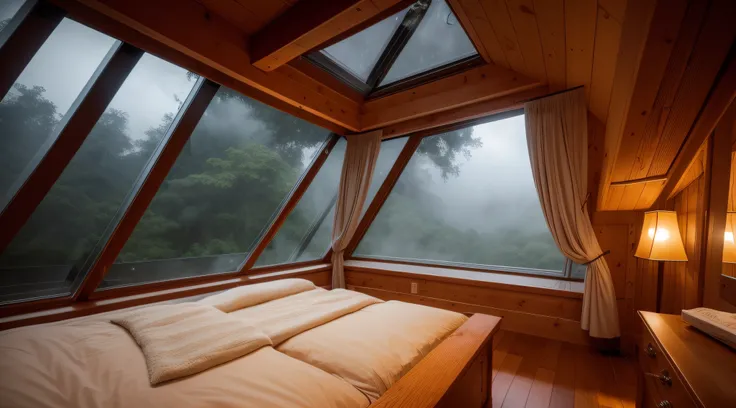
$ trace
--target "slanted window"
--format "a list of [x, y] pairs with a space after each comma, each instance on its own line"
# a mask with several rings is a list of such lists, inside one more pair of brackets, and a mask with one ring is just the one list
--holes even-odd
[[380, 93], [391, 92], [425, 82], [431, 77], [445, 75], [452, 71], [465, 69], [481, 61], [475, 48], [445, 0], [418, 0], [409, 7], [385, 19], [374, 25], [322, 50], [309, 54], [309, 59], [359, 91], [369, 96]]
[[8, 25], [10, 21], [15, 15], [21, 7], [26, 0], [3, 0], [0, 4], [0, 33]]
[[[66, 115], [115, 42], [112, 38], [68, 19], [63, 19], [28, 64], [13, 86], [0, 102], [0, 156], [0, 207], [4, 207], [26, 178], [34, 166], [33, 160], [46, 152], [56, 137], [55, 131]], [[0, 9], [8, 12], [12, 3]]]
[[566, 260], [556, 247], [543, 216], [532, 176], [527, 147], [523, 115], [517, 115], [424, 138], [404, 170], [383, 206], [354, 253], [355, 257], [410, 260], [426, 263], [449, 264], [516, 272], [565, 276]]
[[[141, 57], [59, 178], [20, 231], [0, 256], [0, 300], [5, 301], [36, 297], [50, 297], [70, 294], [82, 280], [96, 254], [96, 248], [165, 133], [173, 118], [192, 89], [196, 79], [185, 70], [146, 53]], [[49, 49], [42, 49], [20, 78], [14, 92], [0, 107], [3, 127], [15, 131], [6, 133], [14, 143], [11, 149], [0, 149], [1, 162], [6, 163], [24, 149], [35, 150], [43, 142], [33, 142], [30, 147], [20, 147], [31, 138], [44, 139], [69, 107], [112, 43], [112, 39], [65, 19], [48, 40]]]
[[[266, 249], [256, 262], [255, 266], [263, 266], [313, 260], [323, 258], [331, 243], [331, 236], [334, 219], [334, 213], [346, 144], [345, 140], [341, 139], [295, 208]], [[382, 184], [400, 152], [406, 143], [407, 138], [399, 138], [382, 143], [380, 152], [363, 211], [364, 212]]]
[[255, 101], [222, 86], [208, 107], [164, 182], [100, 286], [104, 288], [238, 271], [266, 228], [285, 202], [293, 188], [329, 136], [328, 131]]

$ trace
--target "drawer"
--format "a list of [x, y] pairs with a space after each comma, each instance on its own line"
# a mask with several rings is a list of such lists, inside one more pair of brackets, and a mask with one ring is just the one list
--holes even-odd
[[[653, 401], [655, 407], [662, 408], [695, 408], [696, 406], [691, 399], [684, 386], [662, 352], [652, 338], [648, 331], [644, 330], [641, 343], [638, 348], [638, 359], [643, 378], [645, 402]], [[669, 405], [661, 404], [665, 401], [669, 402]]]

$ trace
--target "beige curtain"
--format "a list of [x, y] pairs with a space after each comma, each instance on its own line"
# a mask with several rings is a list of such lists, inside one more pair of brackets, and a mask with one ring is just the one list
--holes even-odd
[[611, 275], [594, 232], [585, 202], [587, 193], [587, 115], [585, 91], [581, 88], [526, 103], [525, 112], [528, 146], [534, 179], [547, 223], [556, 243], [564, 255], [579, 264], [590, 262], [586, 276], [581, 325], [592, 337], [607, 338], [619, 337], [620, 332], [615, 293]]
[[343, 253], [353, 236], [357, 228], [380, 150], [382, 131], [375, 131], [364, 134], [347, 136], [347, 146], [343, 164], [334, 219], [332, 238], [332, 263], [333, 267], [332, 288], [345, 288], [345, 282], [343, 263]]

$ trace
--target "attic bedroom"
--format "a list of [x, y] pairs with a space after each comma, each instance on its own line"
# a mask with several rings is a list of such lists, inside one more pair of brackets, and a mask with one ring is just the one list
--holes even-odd
[[0, 0], [0, 407], [275, 407], [698, 408], [736, 407], [736, 26], [736, 1], [725, 0]]

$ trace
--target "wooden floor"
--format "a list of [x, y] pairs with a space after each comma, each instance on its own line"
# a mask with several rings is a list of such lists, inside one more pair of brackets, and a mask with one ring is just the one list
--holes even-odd
[[636, 389], [636, 369], [633, 361], [618, 357], [607, 357], [589, 348], [517, 333], [501, 331], [494, 338], [492, 395], [494, 408], [589, 408], [631, 408], [635, 407]]

